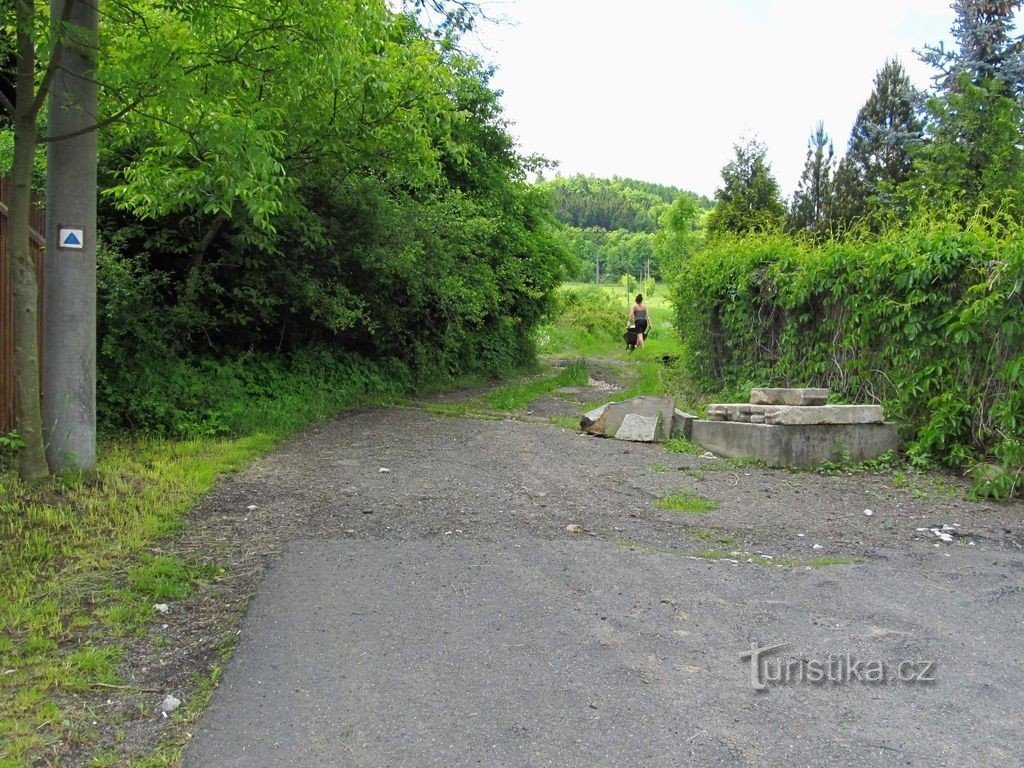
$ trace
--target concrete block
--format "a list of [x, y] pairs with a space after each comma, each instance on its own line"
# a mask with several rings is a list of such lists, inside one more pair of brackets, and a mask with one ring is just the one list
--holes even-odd
[[671, 430], [671, 437], [681, 437], [690, 440], [692, 435], [692, 423], [697, 417], [691, 414], [675, 409], [674, 411]]
[[890, 423], [858, 424], [841, 424], [779, 425], [695, 420], [692, 425], [692, 440], [707, 450], [719, 456], [731, 458], [752, 457], [776, 467], [815, 468], [825, 461], [843, 461], [860, 462], [876, 458], [883, 453], [898, 448], [897, 425]]
[[826, 388], [752, 388], [750, 395], [750, 404], [777, 405], [806, 406], [822, 406], [827, 404], [830, 390]]
[[629, 413], [624, 415], [621, 423], [614, 435], [614, 439], [638, 442], [655, 442], [659, 435], [659, 428], [661, 420], [659, 416], [645, 416], [635, 413]]

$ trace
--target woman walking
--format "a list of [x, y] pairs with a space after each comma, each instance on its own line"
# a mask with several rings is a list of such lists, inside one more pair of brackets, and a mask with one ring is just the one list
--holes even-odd
[[637, 336], [637, 346], [643, 347], [646, 334], [653, 328], [650, 321], [648, 309], [644, 303], [642, 294], [638, 294], [635, 300], [635, 304], [631, 307], [628, 320], [630, 326], [634, 326]]

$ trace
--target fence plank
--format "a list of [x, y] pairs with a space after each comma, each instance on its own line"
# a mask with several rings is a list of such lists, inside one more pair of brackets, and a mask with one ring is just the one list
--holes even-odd
[[[10, 256], [7, 245], [7, 203], [9, 199], [10, 183], [7, 178], [0, 177], [0, 434], [6, 434], [15, 428], [14, 349], [14, 314]], [[45, 204], [41, 196], [34, 195], [30, 224], [33, 255], [35, 261], [39, 286], [39, 338], [42, 339], [43, 262], [45, 250]], [[40, 374], [42, 370], [42, 353], [40, 349]]]

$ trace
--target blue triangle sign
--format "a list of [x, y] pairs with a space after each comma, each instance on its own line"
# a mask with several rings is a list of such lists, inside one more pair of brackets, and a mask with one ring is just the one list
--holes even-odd
[[81, 245], [81, 241], [79, 240], [77, 236], [74, 232], [70, 232], [65, 239], [64, 244], [67, 245]]

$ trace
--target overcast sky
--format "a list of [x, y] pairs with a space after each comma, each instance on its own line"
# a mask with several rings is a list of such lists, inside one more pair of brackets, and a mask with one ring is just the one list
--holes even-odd
[[498, 70], [491, 85], [504, 92], [502, 101], [523, 153], [538, 153], [558, 162], [561, 175], [621, 176], [668, 184], [712, 196], [721, 182], [720, 169], [734, 157], [733, 144], [752, 136], [768, 145], [768, 158], [785, 198], [790, 198], [803, 167], [809, 137], [820, 119], [842, 155], [857, 112], [871, 92], [875, 75], [889, 57], [898, 57], [917, 86], [930, 86], [931, 69], [919, 61], [913, 50], [948, 39], [955, 15], [945, 0], [607, 0], [481, 0], [489, 16], [505, 18], [506, 24], [482, 24], [472, 43]]

